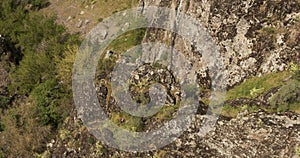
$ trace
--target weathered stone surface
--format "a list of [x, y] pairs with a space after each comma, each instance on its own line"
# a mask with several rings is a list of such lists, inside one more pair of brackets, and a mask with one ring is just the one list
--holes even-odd
[[[201, 21], [220, 49], [226, 71], [229, 78], [225, 84], [231, 87], [251, 76], [284, 70], [290, 62], [300, 63], [299, 18], [300, 4], [299, 0], [279, 0], [275, 1], [257, 0], [184, 0], [140, 0], [140, 6], [148, 6], [153, 5], [173, 8], [179, 12], [183, 12]], [[205, 117], [207, 106], [201, 102], [197, 114], [190, 128], [176, 141], [158, 151], [139, 153], [130, 153], [117, 150], [104, 145], [97, 145], [96, 140], [82, 125], [74, 112], [65, 122], [62, 129], [68, 130], [69, 137], [63, 139], [57, 135], [56, 141], [47, 147], [53, 157], [65, 157], [153, 157], [159, 155], [163, 157], [299, 157], [295, 151], [300, 149], [300, 115], [293, 113], [269, 113], [262, 111], [251, 113], [246, 111], [239, 114], [236, 118], [230, 119], [222, 117], [218, 120], [214, 130], [203, 137], [199, 135], [199, 130]], [[148, 29], [148, 36], [142, 41], [158, 41], [167, 42], [182, 52], [192, 63], [197, 72], [198, 81], [204, 88], [210, 88], [211, 83], [209, 74], [201, 54], [194, 45], [169, 32], [155, 29]], [[137, 84], [143, 79], [155, 80], [155, 77], [163, 83], [167, 84], [168, 90], [172, 89], [174, 80], [169, 72], [165, 71], [156, 72], [145, 65], [133, 73], [131, 80]], [[265, 94], [254, 99], [241, 98], [227, 102], [235, 106], [246, 104], [257, 106], [269, 106], [268, 102], [280, 87], [275, 87]], [[109, 87], [107, 83], [103, 83], [97, 88], [99, 100], [105, 105], [104, 110], [110, 116], [111, 111], [119, 111], [114, 99], [110, 97], [109, 104], [105, 103], [109, 94]], [[176, 99], [172, 93], [168, 102], [174, 103]], [[102, 38], [106, 38], [108, 32], [104, 29], [101, 34]], [[148, 130], [160, 123], [153, 122]], [[135, 94], [133, 85], [131, 93]], [[98, 78], [104, 79], [103, 75]]]
[[[203, 0], [199, 1], [193, 0], [186, 1], [182, 0], [180, 1], [142, 0], [140, 4], [143, 6], [153, 5], [174, 8], [179, 12], [185, 13], [195, 18], [199, 19], [218, 45], [223, 58], [224, 66], [228, 75], [227, 86], [231, 87], [251, 76], [266, 73], [280, 71], [284, 70], [290, 62], [299, 63], [300, 56], [299, 37], [299, 29], [300, 24], [299, 20], [300, 2], [295, 0], [270, 1], [252, 0], [242, 1], [238, 0], [230, 1], [232, 0], [211, 1]], [[190, 61], [195, 62], [194, 66], [198, 71], [199, 83], [205, 87], [210, 79], [206, 72], [206, 67], [201, 60], [202, 55], [194, 49], [190, 49], [197, 46], [189, 46], [189, 43], [182, 40], [176, 35], [168, 33], [159, 33], [160, 31], [149, 29], [150, 34], [145, 41], [164, 41], [171, 36], [173, 46], [184, 53]], [[206, 80], [206, 82], [199, 80]]]
[[[139, 153], [132, 153], [121, 151], [102, 145], [101, 146], [101, 157], [110, 157], [114, 156], [121, 157], [133, 157], [137, 156], [148, 157], [153, 157], [155, 154], [163, 152], [167, 154], [163, 157], [249, 157], [297, 157], [296, 149], [299, 149], [300, 145], [300, 117], [298, 114], [290, 113], [269, 113], [262, 111], [251, 113], [244, 111], [235, 118], [230, 120], [220, 118], [215, 127], [215, 130], [210, 132], [204, 136], [199, 136], [199, 128], [202, 124], [205, 117], [202, 115], [196, 115], [190, 128], [174, 142], [158, 151]], [[57, 137], [57, 140], [52, 140], [49, 145], [48, 148], [53, 157], [62, 156], [59, 154], [63, 151], [66, 152], [64, 157], [83, 157], [97, 157], [97, 148], [88, 142], [95, 141], [97, 139], [90, 135], [86, 129], [80, 125], [80, 120], [76, 117], [69, 117], [65, 122], [63, 126], [64, 132], [68, 134], [67, 136], [62, 135]]]

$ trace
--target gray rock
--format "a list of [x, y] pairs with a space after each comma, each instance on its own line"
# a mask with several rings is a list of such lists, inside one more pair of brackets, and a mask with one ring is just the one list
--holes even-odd
[[66, 22], [70, 21], [72, 18], [72, 16], [68, 16], [68, 19], [67, 17]]
[[90, 20], [86, 19], [84, 23], [86, 25], [88, 25], [90, 22]]
[[75, 25], [79, 28], [82, 26], [83, 22], [81, 19], [79, 19], [77, 25]]

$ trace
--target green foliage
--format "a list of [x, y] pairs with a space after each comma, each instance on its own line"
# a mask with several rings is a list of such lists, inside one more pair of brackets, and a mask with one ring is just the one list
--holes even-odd
[[152, 158], [165, 158], [167, 154], [167, 152], [163, 150], [161, 150], [156, 152], [155, 152]]
[[50, 18], [39, 15], [31, 14], [33, 15], [28, 16], [27, 15], [25, 19], [23, 19], [22, 25], [27, 27], [22, 27], [18, 29], [18, 31], [22, 31], [21, 33], [17, 34], [16, 38], [18, 42], [17, 46], [22, 48], [24, 54], [28, 53], [32, 53], [36, 51], [40, 52], [41, 51], [51, 51], [48, 53], [54, 53], [50, 50], [54, 50], [56, 49], [49, 47], [55, 45], [59, 45], [59, 41], [60, 41], [62, 37], [61, 36], [64, 31], [64, 29], [62, 26], [55, 24], [55, 17], [50, 17]]
[[68, 111], [63, 110], [61, 106], [59, 105], [63, 102], [62, 100], [66, 97], [64, 93], [63, 87], [62, 87], [54, 80], [48, 80], [43, 83], [39, 84], [32, 92], [31, 95], [34, 100], [34, 102], [36, 105], [35, 110], [36, 114], [40, 119], [42, 124], [45, 125], [51, 125], [55, 127], [62, 123], [67, 113], [66, 112]]
[[175, 104], [177, 105], [173, 105], [171, 106], [165, 105], [153, 116], [157, 122], [169, 121], [170, 120], [173, 118], [173, 114], [175, 113], [178, 108], [179, 110], [179, 104]]
[[[26, 10], [38, 10], [45, 7], [49, 4], [49, 1], [47, 0], [3, 0], [1, 1], [0, 2], [0, 3], [4, 4], [6, 7], [10, 7], [10, 9], [14, 9], [18, 8], [18, 7], [23, 9]], [[4, 1], [6, 2], [1, 2]]]
[[103, 154], [103, 150], [104, 148], [99, 141], [97, 141], [95, 147], [96, 155], [98, 156], [102, 156]]
[[299, 156], [300, 156], [300, 147], [295, 147], [295, 154]]
[[229, 117], [233, 117], [237, 116], [238, 113], [242, 110], [242, 106], [238, 107], [234, 107], [226, 104], [226, 105], [223, 106], [221, 114], [224, 116]]
[[269, 27], [265, 27], [261, 30], [268, 34], [275, 34], [277, 29], [275, 27], [271, 26]]
[[101, 75], [105, 75], [105, 76], [112, 72], [116, 64], [116, 58], [114, 57], [110, 58], [104, 58], [103, 60], [103, 58], [99, 60], [97, 67], [97, 71], [96, 73]]
[[[300, 81], [294, 77], [287, 82], [286, 79], [296, 75], [298, 72], [297, 66], [294, 64], [290, 64], [288, 70], [288, 71], [266, 74], [260, 77], [253, 77], [247, 80], [239, 85], [228, 91], [226, 98], [227, 100], [231, 100], [239, 98], [254, 98], [268, 91], [272, 88], [277, 87], [281, 87], [277, 93], [271, 98], [269, 102], [272, 108], [264, 109], [270, 111], [291, 111], [300, 112]], [[242, 109], [232, 107], [228, 105], [224, 105], [222, 113], [226, 116], [235, 116]], [[247, 107], [248, 110], [251, 110], [251, 107]]]
[[4, 96], [1, 96], [0, 94], [0, 110], [2, 108], [3, 109], [7, 108], [10, 102], [10, 99], [8, 97]]
[[0, 148], [0, 158], [6, 158], [4, 156], [5, 154], [2, 148]]
[[71, 86], [72, 72], [73, 66], [76, 56], [76, 54], [78, 50], [78, 46], [76, 45], [72, 46], [67, 46], [67, 47], [63, 53], [62, 56], [56, 56], [54, 62], [55, 60], [56, 65], [57, 77], [67, 88], [69, 90], [71, 90]]
[[113, 69], [116, 64], [116, 62], [118, 54], [124, 53], [124, 52], [132, 47], [137, 45], [140, 44], [143, 38], [145, 33], [145, 29], [139, 29], [131, 31], [125, 33], [111, 42], [105, 51], [110, 50], [115, 53], [110, 57], [109, 58], [105, 58], [105, 53], [101, 56], [97, 66], [97, 74], [106, 75], [110, 73]]
[[50, 57], [45, 54], [37, 54], [33, 53], [31, 54], [27, 54], [20, 63], [19, 67], [11, 74], [11, 77], [13, 81], [12, 85], [10, 86], [10, 90], [13, 91], [18, 91], [18, 93], [23, 94], [27, 94], [37, 85], [41, 83], [46, 79], [51, 77], [54, 76], [54, 72], [55, 68], [53, 63], [51, 61]]
[[72, 137], [72, 134], [69, 130], [65, 129], [61, 129], [60, 131], [59, 129], [59, 138], [64, 141], [65, 140], [68, 138]]
[[[0, 122], [0, 132], [4, 131], [5, 128], [5, 125], [2, 122]], [[1, 120], [0, 120], [1, 121]]]
[[[72, 63], [73, 58], [67, 56], [71, 53], [67, 53], [69, 44], [71, 46], [79, 44], [79, 38], [75, 35], [70, 35], [66, 33], [64, 27], [56, 24], [56, 17], [46, 17], [35, 11], [46, 6], [48, 1], [44, 0], [0, 0], [0, 32], [5, 40], [5, 44], [9, 46], [9, 51], [13, 57], [18, 57], [18, 61], [14, 62], [9, 68], [9, 77], [10, 85], [8, 85], [9, 93], [5, 96], [0, 96], [0, 107], [2, 108], [13, 102], [6, 110], [1, 109], [0, 136], [0, 157], [33, 157], [34, 153], [39, 155], [45, 151], [46, 147], [46, 142], [54, 136], [50, 133], [60, 125], [71, 108], [71, 95], [69, 91], [66, 91], [68, 85], [58, 84], [58, 75], [61, 71], [57, 70], [57, 63], [68, 67], [62, 69], [68, 69]], [[70, 78], [70, 73], [65, 78]], [[7, 96], [18, 96], [16, 97], [9, 97]]]
[[300, 72], [299, 65], [295, 64], [293, 62], [289, 64], [288, 67], [288, 72], [289, 70], [292, 74], [294, 79], [299, 80], [300, 80]]
[[40, 153], [44, 151], [46, 147], [46, 143], [51, 136], [51, 134], [49, 126], [43, 126], [38, 122], [33, 113], [34, 105], [27, 101], [29, 100], [24, 100], [25, 104], [21, 104], [21, 105], [17, 107], [13, 107], [6, 111], [5, 111], [4, 115], [1, 115], [1, 121], [5, 126], [4, 130], [0, 134], [0, 147], [4, 147], [3, 150], [4, 157], [32, 157], [32, 153], [36, 152]]
[[294, 74], [298, 72], [299, 70], [299, 66], [297, 64], [291, 63], [288, 65], [288, 70], [292, 73]]
[[45, 7], [49, 4], [48, 0], [29, 0], [27, 1], [31, 3], [29, 4], [32, 4], [34, 8], [40, 9]]
[[[64, 35], [64, 27], [55, 23], [55, 17], [46, 17], [33, 12], [24, 12], [22, 6], [18, 5], [16, 6], [12, 6], [13, 1], [2, 2], [0, 11], [3, 19], [0, 23], [0, 31], [7, 41], [13, 45], [14, 49], [21, 51], [23, 58], [19, 65], [10, 75], [13, 81], [10, 87], [11, 93], [27, 94], [38, 84], [50, 78], [55, 77], [55, 66], [52, 60], [54, 57], [60, 55], [65, 48], [65, 44], [68, 43], [74, 42], [73, 36]], [[41, 3], [46, 1], [35, 0], [29, 2], [39, 6]], [[14, 54], [19, 52], [11, 52]]]
[[146, 29], [137, 29], [135, 30], [134, 30], [127, 32], [123, 34], [119, 37], [112, 41], [108, 47], [108, 50], [111, 50], [115, 52], [122, 53], [126, 51], [130, 48], [136, 45], [140, 44], [145, 34]]
[[226, 100], [241, 98], [245, 97], [246, 98], [253, 98], [257, 96], [266, 92], [272, 88], [284, 85], [284, 83], [283, 81], [290, 76], [291, 76], [291, 73], [287, 71], [283, 71], [285, 72], [272, 73], [263, 75], [260, 77], [253, 77], [244, 81], [244, 82], [239, 85], [236, 86], [228, 91], [226, 95]]
[[254, 88], [250, 90], [250, 95], [251, 97], [255, 97], [262, 93], [264, 90], [264, 88], [259, 88], [258, 90], [255, 86]]
[[55, 24], [55, 17], [44, 17], [33, 13], [29, 15], [20, 13], [20, 19], [16, 19], [18, 23], [10, 23], [10, 19], [7, 18], [8, 24], [0, 23], [0, 27], [1, 25], [5, 26], [4, 31], [9, 38], [15, 45], [15, 47], [21, 49], [24, 58], [20, 61], [20, 65], [15, 69], [11, 75], [11, 79], [14, 81], [10, 87], [12, 93], [28, 94], [37, 84], [41, 83], [46, 80], [55, 77], [56, 72], [55, 68], [55, 64], [52, 59], [61, 55], [65, 51], [66, 45], [78, 43], [78, 37], [70, 35], [64, 34], [64, 29], [62, 26]]
[[143, 128], [143, 123], [141, 118], [139, 117], [132, 116], [129, 114], [125, 112], [113, 112], [112, 115], [112, 119], [111, 117], [112, 122], [121, 127], [128, 130], [133, 131], [141, 131]]
[[89, 136], [87, 140], [89, 142], [87, 143], [93, 144], [97, 143], [96, 142], [95, 138], [91, 136]]
[[63, 27], [58, 25], [54, 25], [55, 21], [55, 18], [46, 18], [33, 12], [30, 14], [24, 12], [23, 7], [19, 5], [15, 6], [11, 4], [13, 0], [9, 0], [1, 4], [0, 9], [0, 14], [2, 15], [2, 19], [0, 23], [1, 33], [7, 40], [11, 41], [11, 43], [15, 44], [17, 48], [26, 49], [31, 51], [36, 49], [42, 40], [54, 36], [60, 35], [63, 31]]
[[280, 90], [271, 98], [270, 103], [275, 111], [285, 111], [296, 110], [300, 110], [300, 81], [298, 80], [292, 80], [287, 83], [287, 84], [280, 88]]
[[102, 22], [103, 20], [103, 18], [99, 18], [98, 21], [98, 22]]
[[238, 107], [234, 107], [230, 105], [226, 104], [225, 104], [222, 109], [221, 115], [222, 114], [223, 116], [230, 117], [236, 117], [241, 111], [248, 110], [250, 112], [255, 112], [259, 110], [259, 107], [256, 106], [242, 105]]

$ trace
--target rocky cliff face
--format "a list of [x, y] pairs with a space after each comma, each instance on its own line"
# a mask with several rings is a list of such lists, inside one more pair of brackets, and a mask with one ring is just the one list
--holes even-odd
[[220, 158], [225, 157], [289, 157], [298, 158], [300, 155], [300, 119], [299, 115], [291, 113], [273, 113], [273, 114], [261, 111], [250, 113], [247, 111], [242, 112], [236, 118], [229, 120], [222, 118], [218, 121], [213, 132], [211, 132], [204, 136], [199, 135], [199, 129], [205, 116], [198, 114], [195, 118], [190, 128], [173, 143], [159, 150], [150, 152], [140, 153], [133, 153], [121, 151], [97, 143], [94, 137], [90, 135], [86, 129], [80, 125], [80, 121], [78, 119], [69, 117], [66, 121], [56, 140], [52, 140], [52, 142], [48, 143], [48, 154], [54, 157], [145, 157], [149, 158], [158, 157], [164, 158], [181, 157], [216, 157]]
[[[152, 5], [172, 8], [179, 12], [185, 13], [199, 20], [213, 38], [220, 50], [228, 78], [225, 84], [230, 88], [252, 76], [258, 76], [265, 73], [281, 71], [287, 68], [288, 64], [292, 62], [300, 64], [300, 30], [300, 0], [276, 0], [272, 1], [258, 0], [140, 0], [139, 6], [143, 7]], [[230, 119], [222, 117], [218, 121], [214, 131], [204, 136], [199, 136], [199, 128], [205, 116], [205, 107], [195, 118], [191, 127], [177, 140], [171, 144], [157, 151], [142, 153], [130, 153], [117, 150], [99, 143], [82, 125], [75, 112], [66, 120], [56, 139], [48, 143], [48, 149], [45, 155], [56, 157], [292, 157], [296, 158], [300, 156], [300, 115], [291, 112], [271, 113], [260, 111], [252, 113], [246, 111], [239, 114], [236, 118]], [[195, 46], [176, 35], [162, 30], [148, 29], [144, 41], [157, 41], [166, 42], [179, 50], [190, 60], [194, 63], [194, 67], [197, 71], [198, 80], [200, 85], [209, 88], [211, 83], [209, 74], [206, 65], [202, 63], [202, 55]], [[250, 103], [238, 100], [237, 106]], [[137, 80], [145, 76], [140, 75], [133, 79]], [[107, 93], [103, 93], [102, 102], [106, 97]], [[170, 94], [171, 101], [177, 100]], [[116, 106], [108, 105], [111, 109]], [[144, 72], [135, 72], [139, 75]], [[280, 88], [275, 87], [275, 92]], [[257, 102], [252, 103], [259, 106]]]
[[[200, 137], [196, 134], [187, 132], [183, 137], [185, 138], [183, 142], [179, 139], [175, 144], [177, 146], [176, 151], [182, 151], [180, 154], [184, 157], [198, 157], [196, 156], [205, 157], [290, 157], [297, 156], [295, 153], [296, 148], [299, 147], [299, 139], [300, 134], [299, 130], [300, 124], [299, 116], [291, 113], [284, 113], [270, 114], [262, 111], [250, 114], [246, 111], [236, 116], [238, 117], [229, 121], [223, 120], [219, 120], [215, 130], [204, 137]], [[197, 116], [196, 119], [195, 127], [199, 126], [199, 121], [201, 117]], [[189, 151], [185, 149], [189, 147]], [[180, 153], [176, 152], [175, 155]]]
[[[251, 76], [266, 73], [280, 71], [284, 70], [290, 62], [299, 63], [300, 56], [299, 39], [299, 31], [300, 23], [299, 19], [300, 15], [300, 4], [298, 0], [274, 1], [250, 0], [223, 0], [219, 1], [215, 0], [210, 1], [206, 0], [140, 0], [140, 6], [156, 6], [173, 8], [178, 12], [185, 13], [199, 20], [213, 38], [216, 44], [219, 46], [223, 59], [224, 66], [228, 75], [227, 85], [231, 87]], [[170, 37], [172, 41], [170, 43], [176, 48], [184, 53], [188, 59], [193, 61], [198, 72], [198, 78], [200, 83], [205, 86], [209, 86], [209, 82], [210, 78], [207, 72], [206, 66], [201, 63], [201, 53], [197, 52], [195, 46], [191, 45], [187, 42], [182, 40], [180, 37], [170, 33], [161, 33], [157, 30], [149, 30], [150, 37], [148, 36], [146, 40], [159, 40], [163, 41]]]

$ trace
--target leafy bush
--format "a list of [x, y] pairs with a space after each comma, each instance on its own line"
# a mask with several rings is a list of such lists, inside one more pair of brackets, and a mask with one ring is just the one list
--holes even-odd
[[32, 92], [31, 95], [34, 100], [35, 105], [36, 103], [35, 111], [40, 120], [43, 125], [51, 125], [55, 127], [56, 127], [61, 124], [67, 111], [64, 108], [63, 110], [61, 105], [60, 105], [67, 96], [65, 96], [63, 89], [55, 80], [48, 80], [43, 83], [39, 84]]
[[21, 94], [27, 94], [38, 84], [42, 83], [45, 79], [50, 78], [55, 75], [54, 74], [54, 65], [51, 61], [51, 60], [47, 55], [43, 54], [36, 54], [32, 53], [25, 56], [24, 57], [19, 66], [11, 75], [13, 82], [9, 89], [12, 91], [16, 91]]
[[7, 4], [12, 8], [14, 8], [14, 9], [18, 7], [29, 10], [31, 9], [32, 10], [38, 10], [47, 6], [48, 6], [49, 2], [48, 0], [6, 0], [6, 2], [3, 2]]
[[[40, 0], [0, 0], [0, 33], [5, 39], [5, 44], [8, 50], [14, 58], [17, 57], [18, 61], [13, 63], [9, 70], [9, 80], [11, 81], [8, 87], [8, 94], [4, 96], [0, 96], [0, 108], [10, 103], [15, 103], [1, 112], [0, 135], [0, 157], [33, 157], [34, 153], [43, 153], [46, 148], [46, 142], [54, 136], [50, 133], [58, 127], [68, 113], [72, 101], [70, 91], [66, 92], [66, 86], [58, 83], [56, 78], [58, 73], [56, 69], [56, 62], [60, 61], [61, 65], [69, 63], [64, 60], [62, 62], [61, 57], [67, 56], [64, 51], [68, 45], [75, 45], [79, 43], [79, 39], [77, 35], [70, 35], [66, 33], [64, 27], [56, 24], [56, 17], [48, 17], [40, 15], [36, 10], [46, 6], [48, 1]], [[7, 96], [15, 96], [12, 101]]]
[[23, 9], [21, 5], [15, 5], [15, 0], [9, 0], [1, 3], [0, 9], [1, 21], [0, 20], [1, 35], [5, 37], [9, 41], [22, 49], [27, 49], [32, 50], [36, 49], [42, 40], [51, 37], [59, 35], [64, 31], [63, 27], [55, 24], [55, 17], [50, 18], [46, 18], [34, 12], [26, 13]]
[[78, 46], [74, 45], [75, 46], [67, 46], [66, 50], [63, 53], [62, 57], [56, 56], [55, 59], [57, 75], [57, 77], [68, 89], [69, 91], [71, 88], [72, 77], [72, 73], [73, 65], [75, 60], [76, 54], [78, 50]]
[[[34, 16], [28, 19], [31, 19], [25, 22], [27, 27], [25, 28], [19, 28], [25, 32], [20, 34], [16, 38], [16, 47], [21, 47], [22, 52], [24, 56], [20, 63], [14, 72], [12, 72], [11, 79], [14, 81], [10, 87], [10, 91], [15, 91], [20, 94], [27, 94], [38, 84], [43, 82], [48, 79], [55, 78], [56, 70], [55, 64], [52, 58], [59, 58], [63, 53], [67, 45], [77, 44], [79, 40], [78, 36], [72, 35], [63, 34], [64, 30], [62, 26], [57, 25], [54, 18], [47, 18], [40, 16]], [[39, 21], [39, 23], [36, 22]]]
[[33, 157], [31, 154], [35, 152], [40, 153], [45, 150], [46, 146], [45, 142], [50, 141], [47, 139], [51, 138], [51, 134], [49, 126], [42, 126], [33, 115], [33, 111], [34, 105], [29, 103], [25, 100], [25, 104], [20, 105], [19, 107], [15, 107], [11, 108], [7, 111], [6, 111], [4, 115], [1, 115], [1, 122], [5, 126], [4, 131], [1, 132], [0, 143], [0, 154], [1, 152], [1, 147], [3, 147], [3, 157]]
[[29, 0], [30, 4], [32, 4], [34, 8], [39, 9], [46, 7], [49, 3], [48, 0]]

